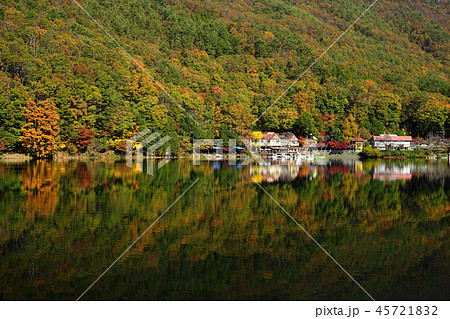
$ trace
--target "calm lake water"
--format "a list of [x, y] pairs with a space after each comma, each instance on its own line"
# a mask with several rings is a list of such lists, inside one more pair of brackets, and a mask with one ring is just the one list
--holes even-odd
[[198, 182], [146, 233], [144, 237], [83, 296], [83, 300], [367, 300], [368, 296], [253, 182], [252, 178], [259, 183], [377, 300], [448, 300], [450, 296], [450, 171], [447, 161], [346, 161], [334, 162], [323, 160], [295, 163], [278, 162], [262, 166], [229, 166], [227, 162], [202, 162], [200, 166], [193, 166], [190, 160], [171, 161], [152, 176], [126, 167], [125, 163], [79, 162], [36, 162], [19, 164], [0, 162], [0, 300], [74, 300], [180, 195], [198, 178]]

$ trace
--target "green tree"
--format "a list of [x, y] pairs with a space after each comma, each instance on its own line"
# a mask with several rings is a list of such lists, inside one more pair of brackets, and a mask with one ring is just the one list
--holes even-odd
[[430, 134], [445, 134], [444, 125], [448, 120], [450, 113], [450, 104], [434, 96], [422, 106], [418, 108], [414, 118], [414, 121], [418, 130], [420, 136], [424, 137]]

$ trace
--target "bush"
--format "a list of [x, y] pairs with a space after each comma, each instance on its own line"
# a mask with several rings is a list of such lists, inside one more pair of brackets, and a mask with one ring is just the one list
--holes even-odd
[[374, 148], [370, 146], [365, 146], [363, 150], [360, 154], [361, 157], [368, 158], [373, 158], [392, 157], [397, 158], [401, 157], [412, 158], [424, 158], [428, 156], [433, 155], [433, 152], [429, 150], [419, 151], [400, 150], [382, 151], [378, 149]]
[[360, 153], [362, 157], [369, 158], [378, 158], [382, 157], [382, 152], [378, 149], [374, 148], [370, 146], [365, 146], [367, 147], [364, 147], [362, 152]]

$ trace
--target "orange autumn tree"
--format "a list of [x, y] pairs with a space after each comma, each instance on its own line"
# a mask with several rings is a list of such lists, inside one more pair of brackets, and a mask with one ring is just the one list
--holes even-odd
[[27, 121], [27, 122], [22, 128], [22, 138], [21, 136], [22, 145], [30, 151], [34, 155], [39, 158], [44, 158], [49, 157], [56, 146], [56, 138], [59, 132], [59, 124], [58, 126], [59, 116], [55, 106], [46, 101], [41, 101], [36, 104], [34, 101], [27, 101], [27, 105], [23, 114]]

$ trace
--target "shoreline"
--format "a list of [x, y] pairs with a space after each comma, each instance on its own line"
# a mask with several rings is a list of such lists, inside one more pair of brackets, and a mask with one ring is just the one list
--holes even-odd
[[[351, 153], [333, 154], [318, 152], [313, 156], [319, 156], [331, 160], [368, 160], [372, 159], [395, 160], [409, 160], [413, 159], [424, 160], [447, 160], [448, 156], [443, 154], [435, 155], [424, 155], [415, 153], [409, 154], [376, 154], [379, 156], [367, 156], [361, 152], [357, 153]], [[58, 154], [48, 159], [42, 159], [42, 160], [55, 162], [66, 161], [125, 161], [127, 156], [108, 152], [106, 153], [87, 154], [87, 153], [73, 155], [65, 154]], [[12, 153], [8, 154], [0, 154], [0, 162], [26, 162], [39, 160], [29, 155], [18, 153]], [[210, 158], [202, 158], [202, 160], [213, 161], [217, 161], [228, 160], [229, 157], [224, 153], [220, 158], [215, 158], [214, 156], [210, 156]], [[170, 158], [174, 160], [181, 159], [187, 159], [192, 158], [192, 154], [186, 154], [178, 156], [173, 156]], [[164, 159], [164, 156], [156, 156], [152, 159]], [[238, 156], [237, 160], [245, 158], [242, 156]]]

